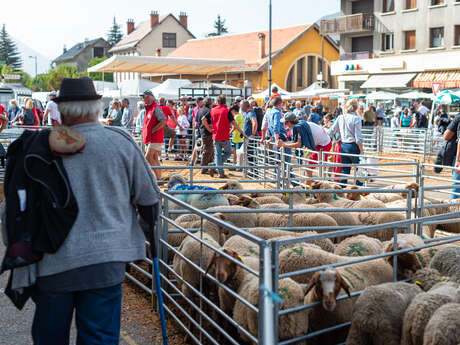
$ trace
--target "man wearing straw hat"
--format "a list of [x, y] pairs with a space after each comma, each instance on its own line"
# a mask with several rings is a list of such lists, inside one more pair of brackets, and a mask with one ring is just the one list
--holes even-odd
[[145, 238], [137, 219], [136, 208], [147, 223], [153, 226], [158, 211], [159, 191], [156, 181], [141, 151], [129, 135], [120, 129], [102, 126], [97, 120], [102, 111], [102, 104], [90, 78], [83, 77], [79, 79], [63, 79], [59, 96], [55, 100], [59, 107], [63, 124], [58, 140], [80, 144], [76, 154], [66, 153], [62, 161], [78, 206], [78, 214], [64, 242], [54, 254], [45, 254], [39, 263], [16, 269], [13, 276], [12, 289], [18, 289], [35, 285], [34, 300], [36, 307], [32, 328], [33, 341], [35, 345], [63, 345], [68, 344], [74, 310], [77, 329], [77, 344], [94, 344], [119, 345], [121, 315], [122, 283], [124, 279], [126, 262], [145, 259]]

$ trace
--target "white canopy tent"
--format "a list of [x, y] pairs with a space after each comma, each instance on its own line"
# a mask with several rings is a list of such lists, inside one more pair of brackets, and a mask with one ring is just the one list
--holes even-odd
[[322, 97], [335, 96], [344, 95], [350, 91], [347, 89], [328, 89], [322, 88], [318, 83], [314, 83], [305, 89], [298, 92], [291, 94], [292, 98], [305, 98]]
[[149, 81], [150, 80], [141, 79], [137, 79], [135, 80], [127, 80], [121, 81], [118, 85], [121, 92], [121, 95], [132, 96], [137, 96], [142, 92], [146, 90], [149, 90], [161, 84], [158, 83]]
[[[275, 83], [272, 84], [272, 90], [275, 85], [278, 89], [278, 93], [282, 96], [288, 98], [290, 98], [292, 94], [289, 92], [283, 89]], [[265, 98], [269, 97], [269, 90], [268, 88], [262, 92], [257, 94], [253, 94], [252, 97], [256, 99], [267, 99]]]
[[168, 79], [151, 90], [156, 98], [165, 97], [168, 99], [178, 100], [179, 96], [179, 88], [184, 87], [188, 87], [192, 85], [190, 80], [184, 79]]
[[392, 93], [388, 92], [378, 91], [377, 92], [373, 92], [369, 94], [366, 95], [366, 99], [370, 101], [381, 100], [395, 100], [397, 95], [397, 94]]
[[413, 91], [407, 92], [396, 96], [397, 99], [411, 99], [409, 100], [416, 99], [433, 99], [434, 97], [435, 96], [431, 93], [426, 93], [419, 91], [415, 90]]
[[88, 73], [95, 72], [133, 72], [151, 74], [182, 74], [205, 75], [211, 75], [225, 72], [234, 68], [242, 68], [246, 65], [243, 60], [207, 59], [181, 58], [166, 57], [146, 56], [123, 56], [115, 55], [110, 58], [92, 67], [88, 68]]

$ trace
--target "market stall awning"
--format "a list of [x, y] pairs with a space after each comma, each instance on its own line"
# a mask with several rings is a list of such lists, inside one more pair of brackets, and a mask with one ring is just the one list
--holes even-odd
[[389, 74], [373, 75], [369, 77], [369, 79], [362, 84], [361, 88], [403, 88], [407, 87], [410, 81], [415, 77], [416, 73], [407, 73], [403, 74]]
[[222, 73], [236, 67], [244, 67], [244, 60], [206, 59], [182, 58], [147, 56], [123, 56], [115, 55], [95, 66], [88, 68], [88, 72], [133, 72], [153, 74], [174, 74], [209, 75]]
[[376, 91], [366, 95], [366, 99], [369, 101], [384, 100], [393, 100], [396, 98], [397, 94], [393, 93], [380, 91]]
[[413, 85], [416, 88], [432, 88], [432, 82], [442, 82], [442, 88], [456, 88], [460, 87], [460, 70], [455, 71], [447, 71], [427, 72], [423, 72], [418, 74], [414, 80]]
[[425, 93], [420, 91], [414, 90], [415, 91], [410, 91], [396, 96], [397, 99], [407, 99], [411, 100], [416, 99], [431, 99], [435, 96], [431, 93]]

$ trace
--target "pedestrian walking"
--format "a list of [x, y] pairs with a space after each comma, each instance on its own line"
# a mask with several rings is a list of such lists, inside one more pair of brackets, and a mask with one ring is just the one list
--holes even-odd
[[305, 110], [301, 107], [302, 103], [300, 101], [296, 101], [295, 104], [295, 108], [293, 111], [293, 112], [297, 117], [299, 121], [306, 120], [306, 115]]
[[[200, 134], [201, 140], [201, 165], [206, 167], [210, 165], [210, 163], [214, 162], [215, 155], [214, 152], [214, 146], [212, 133], [213, 133], [211, 113], [212, 104], [213, 104], [212, 98], [208, 97], [203, 100], [203, 107], [199, 109], [197, 113], [196, 120]], [[202, 174], [209, 174], [213, 177], [215, 173], [214, 169], [203, 168], [201, 171]]]
[[[121, 319], [122, 285], [125, 275], [125, 267], [128, 262], [145, 259], [145, 238], [137, 220], [136, 208], [149, 226], [153, 226], [158, 212], [159, 190], [155, 180], [138, 147], [128, 134], [118, 129], [104, 127], [97, 120], [104, 108], [90, 78], [70, 79], [65, 78], [62, 82], [59, 96], [55, 100], [58, 104], [63, 124], [82, 134], [87, 142], [80, 153], [62, 157], [62, 163], [78, 206], [78, 213], [65, 240], [54, 254], [45, 254], [38, 263], [14, 270], [11, 288], [15, 291], [35, 285], [33, 300], [36, 306], [32, 327], [33, 344], [60, 345], [69, 344], [70, 331], [74, 314], [77, 333], [77, 344], [119, 345]], [[116, 143], [117, 150], [107, 143]], [[56, 186], [56, 181], [51, 185]]]
[[453, 180], [459, 182], [453, 183], [453, 187], [452, 192], [456, 194], [450, 194], [450, 199], [460, 199], [460, 140], [457, 139], [460, 138], [460, 112], [450, 123], [444, 133], [443, 137], [446, 141], [448, 145], [456, 145], [456, 153], [454, 150], [452, 153], [452, 157], [444, 157], [444, 159], [449, 161], [442, 162], [444, 163], [442, 164], [454, 166], [454, 169], [452, 169]]
[[368, 109], [364, 112], [363, 117], [364, 123], [362, 124], [366, 127], [372, 127], [375, 125], [376, 119], [376, 115], [373, 109], [373, 104], [371, 103], [368, 104]]
[[121, 122], [123, 114], [121, 108], [121, 104], [119, 101], [115, 101], [112, 105], [112, 109], [108, 117], [107, 123], [108, 125], [121, 127]]
[[166, 124], [163, 129], [164, 139], [165, 139], [165, 143], [168, 142], [168, 146], [165, 146], [166, 153], [165, 157], [168, 161], [170, 155], [174, 150], [174, 146], [176, 139], [176, 127], [178, 126], [178, 122], [175, 115], [172, 111], [170, 107], [166, 103], [166, 97], [159, 97], [159, 106], [163, 113], [166, 118]]
[[[237, 151], [243, 146], [244, 142], [243, 133], [238, 131], [234, 126], [231, 131], [232, 135], [231, 143], [232, 147], [233, 161], [233, 165], [236, 166], [237, 164]], [[244, 128], [245, 119], [241, 109], [238, 104], [234, 104], [230, 109], [236, 123], [240, 128]], [[241, 101], [242, 103], [247, 101]]]
[[[355, 164], [359, 163], [359, 157], [358, 155], [364, 152], [363, 148], [362, 125], [361, 121], [356, 114], [357, 106], [356, 100], [349, 100], [346, 105], [345, 114], [339, 116], [332, 126], [329, 132], [329, 136], [334, 136], [339, 130], [342, 141], [341, 148], [341, 152], [345, 154], [352, 154], [353, 156], [342, 155], [342, 164]], [[349, 175], [351, 170], [351, 166], [342, 167], [342, 174]], [[347, 183], [347, 179], [343, 178], [340, 182], [345, 186]], [[360, 181], [356, 180], [356, 185], [363, 185]]]
[[134, 118], [133, 113], [130, 108], [129, 105], [129, 100], [126, 98], [125, 97], [122, 101], [122, 114], [121, 125], [126, 128], [130, 128], [133, 124], [133, 120]]
[[212, 133], [214, 142], [215, 154], [215, 160], [218, 167], [219, 177], [222, 178], [227, 178], [222, 167], [232, 153], [230, 141], [230, 126], [232, 126], [241, 133], [243, 133], [243, 131], [235, 121], [231, 111], [227, 108], [225, 95], [219, 95], [217, 99], [218, 105], [211, 110], [211, 114], [213, 131]]
[[382, 104], [383, 103], [378, 103], [378, 108], [377, 106], [376, 112], [377, 126], [382, 126], [384, 118], [385, 112], [385, 110]]
[[179, 144], [179, 151], [178, 160], [186, 161], [187, 159], [187, 133], [188, 129], [190, 126], [188, 119], [184, 112], [183, 108], [178, 108], [177, 111], [178, 115], [177, 120], [178, 124], [176, 128], [176, 134], [178, 138]]
[[[146, 111], [145, 114], [142, 132], [143, 142], [147, 147], [146, 158], [150, 166], [160, 166], [159, 158], [160, 158], [164, 140], [163, 129], [166, 124], [166, 118], [160, 106], [155, 102], [155, 98], [150, 90], [146, 90], [141, 96], [144, 102]], [[161, 169], [153, 169], [157, 179], [161, 179]]]
[[49, 99], [49, 100], [46, 106], [45, 111], [43, 118], [44, 123], [46, 123], [49, 125], [57, 125], [62, 123], [60, 112], [59, 112], [57, 103], [54, 102], [54, 100], [57, 96], [57, 93], [54, 91], [48, 95]]

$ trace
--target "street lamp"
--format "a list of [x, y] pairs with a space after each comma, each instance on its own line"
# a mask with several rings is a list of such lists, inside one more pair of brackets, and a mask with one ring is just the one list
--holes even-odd
[[37, 70], [37, 56], [30, 56], [28, 57], [35, 60], [35, 81], [36, 87], [38, 90], [38, 80], [37, 75], [38, 77]]
[[269, 93], [269, 97], [271, 100], [271, 96], [272, 74], [272, 0], [269, 0], [269, 68]]

